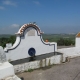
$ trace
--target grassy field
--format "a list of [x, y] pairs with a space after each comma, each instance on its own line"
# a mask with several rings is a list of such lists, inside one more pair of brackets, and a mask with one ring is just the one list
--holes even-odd
[[42, 35], [44, 40], [46, 40], [46, 39], [51, 42], [57, 42], [57, 40], [61, 39], [59, 38], [70, 39], [74, 41], [75, 39], [76, 34], [44, 34]]

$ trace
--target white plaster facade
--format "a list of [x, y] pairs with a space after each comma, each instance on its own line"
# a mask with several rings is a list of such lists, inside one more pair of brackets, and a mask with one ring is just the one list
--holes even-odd
[[0, 67], [0, 79], [2, 79], [6, 77], [8, 77], [14, 75], [14, 71], [13, 67], [10, 63], [6, 62], [5, 62], [1, 64]]
[[80, 56], [80, 47], [72, 47], [70, 48], [66, 48], [58, 49], [58, 53], [59, 52], [63, 53], [63, 62], [65, 62], [67, 57], [72, 58]]
[[[34, 48], [36, 52], [35, 55], [38, 56], [36, 55], [47, 54], [48, 53], [57, 51], [57, 43], [55, 42], [49, 43], [51, 42], [44, 42], [41, 35], [41, 30], [36, 26], [38, 25], [32, 24], [26, 24], [21, 27], [16, 35], [16, 41], [13, 45], [13, 46], [8, 48], [7, 46], [4, 50], [6, 53], [7, 60], [11, 60], [12, 61], [16, 60], [30, 57], [29, 53], [28, 55], [28, 51], [30, 48]], [[36, 31], [31, 33], [29, 31], [31, 30]]]
[[76, 36], [75, 43], [75, 47], [80, 47], [80, 31]]
[[5, 63], [0, 64], [0, 80], [22, 80], [19, 78], [15, 75], [13, 65], [8, 62], [3, 62]]
[[76, 47], [80, 47], [80, 37], [76, 37], [76, 41], [75, 45]]

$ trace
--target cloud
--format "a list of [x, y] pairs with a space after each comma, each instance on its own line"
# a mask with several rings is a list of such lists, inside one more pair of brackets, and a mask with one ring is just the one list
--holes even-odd
[[18, 27], [18, 29], [20, 25], [16, 24], [13, 24], [9, 27], [16, 28]]
[[2, 6], [0, 6], [0, 10], [4, 10], [5, 8]]
[[33, 1], [34, 4], [39, 5], [40, 5], [40, 2], [38, 1]]
[[16, 28], [4, 27], [4, 29], [2, 28], [0, 28], [0, 34], [14, 34], [18, 32], [19, 28]]
[[12, 24], [12, 25], [5, 27], [0, 27], [0, 34], [14, 34], [18, 32], [20, 25], [16, 24]]
[[15, 3], [10, 0], [7, 0], [3, 1], [3, 4], [8, 5], [16, 6], [16, 3]]

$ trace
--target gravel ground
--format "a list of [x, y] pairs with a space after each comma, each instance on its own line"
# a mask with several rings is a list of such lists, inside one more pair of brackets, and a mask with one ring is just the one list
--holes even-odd
[[25, 80], [80, 80], [80, 57], [76, 57], [76, 58], [70, 60], [70, 62], [63, 63], [59, 65], [54, 65], [50, 67], [43, 68], [41, 69], [35, 70], [31, 72], [18, 73], [17, 75], [20, 77], [23, 77], [24, 79]]

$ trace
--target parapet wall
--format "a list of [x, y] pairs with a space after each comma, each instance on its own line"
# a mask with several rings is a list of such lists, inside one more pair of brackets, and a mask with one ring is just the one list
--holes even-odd
[[80, 37], [76, 37], [76, 38], [75, 42], [76, 40], [75, 45], [76, 47], [80, 47]]
[[65, 62], [66, 58], [67, 57], [72, 58], [80, 56], [80, 47], [72, 47], [70, 48], [66, 48], [58, 49], [58, 53], [59, 52], [63, 53], [63, 62]]

